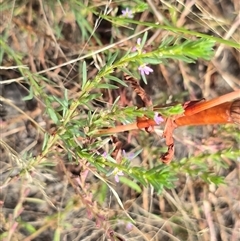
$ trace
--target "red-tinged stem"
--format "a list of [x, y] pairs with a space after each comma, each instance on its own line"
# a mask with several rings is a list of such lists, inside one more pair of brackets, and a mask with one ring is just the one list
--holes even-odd
[[137, 122], [135, 122], [135, 123], [123, 125], [118, 126], [111, 128], [105, 129], [101, 129], [97, 131], [96, 135], [105, 135], [117, 133], [127, 131], [138, 129]]
[[[238, 90], [228, 94], [218, 97], [208, 101], [197, 103], [192, 106], [186, 107], [183, 117], [177, 117], [174, 121], [177, 127], [188, 125], [197, 125], [218, 124], [231, 123], [236, 122], [234, 123], [239, 123], [239, 101], [235, 101], [235, 107], [234, 115], [238, 115], [234, 119], [232, 118], [231, 107], [234, 99], [240, 98], [240, 90]], [[146, 128], [157, 125], [155, 121], [151, 119], [147, 119], [145, 120], [140, 120], [134, 123], [130, 124], [117, 126], [112, 128], [105, 129], [101, 129], [97, 131], [96, 135], [105, 135], [117, 133], [127, 131]]]
[[147, 128], [151, 126], [153, 126], [157, 125], [155, 121], [150, 119], [146, 120], [143, 120], [139, 122], [137, 122], [130, 124], [122, 125], [111, 128], [105, 129], [101, 129], [97, 131], [96, 135], [99, 135], [112, 134], [127, 131], [140, 129]]
[[186, 116], [190, 116], [198, 113], [204, 110], [211, 108], [215, 106], [220, 105], [226, 102], [231, 101], [235, 99], [240, 98], [240, 90], [239, 90], [232, 92], [219, 97], [217, 97], [211, 100], [203, 102], [201, 102], [192, 106], [186, 108], [184, 114]]

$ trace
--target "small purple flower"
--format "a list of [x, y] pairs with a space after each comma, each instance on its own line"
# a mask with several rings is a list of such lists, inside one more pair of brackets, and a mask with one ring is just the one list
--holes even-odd
[[149, 75], [150, 72], [153, 72], [153, 69], [149, 67], [145, 64], [144, 64], [140, 66], [139, 66], [138, 70], [139, 70], [141, 75]]
[[126, 229], [129, 231], [131, 231], [133, 228], [133, 224], [130, 222], [129, 221], [126, 225]]
[[133, 18], [133, 14], [132, 10], [131, 10], [128, 8], [125, 9], [127, 10], [122, 10], [122, 16], [128, 18]]
[[114, 177], [116, 182], [119, 183], [119, 176], [123, 176], [125, 174], [117, 168], [115, 168], [113, 172], [115, 175]]
[[107, 152], [105, 150], [104, 153], [103, 152], [102, 157], [106, 158], [107, 156]]
[[134, 153], [129, 153], [128, 155], [124, 149], [123, 152], [123, 157], [129, 160], [132, 160], [134, 157]]
[[138, 51], [138, 47], [134, 46], [131, 51], [134, 52]]
[[141, 51], [140, 46], [141, 48], [141, 38], [138, 38], [137, 41], [137, 45], [133, 47], [132, 52], [140, 51], [139, 52]]
[[154, 116], [154, 120], [158, 126], [162, 121], [163, 123], [164, 119], [160, 116], [159, 116], [158, 112], [155, 112]]

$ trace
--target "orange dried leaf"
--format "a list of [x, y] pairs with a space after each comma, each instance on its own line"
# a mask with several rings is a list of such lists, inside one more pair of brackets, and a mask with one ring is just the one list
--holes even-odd
[[163, 163], [168, 164], [170, 163], [173, 158], [174, 154], [174, 144], [172, 144], [168, 146], [168, 151], [161, 156], [161, 159]]

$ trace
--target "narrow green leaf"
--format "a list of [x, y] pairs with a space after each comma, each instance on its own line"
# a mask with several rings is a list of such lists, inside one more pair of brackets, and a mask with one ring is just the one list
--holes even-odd
[[26, 96], [22, 98], [23, 101], [32, 100], [34, 96], [33, 91], [32, 85], [31, 87], [30, 85], [29, 95]]
[[118, 78], [114, 76], [107, 76], [105, 77], [116, 82], [126, 87], [128, 87], [128, 86], [125, 82]]
[[68, 91], [65, 87], [64, 92], [64, 99], [67, 104], [68, 102]]
[[130, 72], [127, 68], [122, 67], [121, 70], [125, 73], [126, 73], [131, 76], [135, 78], [137, 78], [132, 74], [134, 73]]
[[61, 230], [59, 227], [55, 230], [54, 235], [54, 236], [53, 240], [56, 241], [60, 241], [61, 235]]
[[121, 182], [121, 183], [125, 184], [134, 190], [140, 193], [142, 192], [142, 190], [140, 186], [135, 182], [123, 176], [119, 177], [119, 178]]
[[36, 230], [34, 226], [29, 223], [21, 221], [20, 220], [21, 226], [21, 227], [25, 229], [28, 233], [33, 234], [35, 231], [36, 233]]
[[118, 51], [116, 51], [110, 58], [107, 63], [108, 66], [111, 66], [116, 59], [116, 58], [118, 55]]
[[141, 58], [142, 61], [147, 64], [153, 64], [156, 65], [154, 64], [159, 64], [163, 62], [163, 60], [160, 56], [160, 58], [155, 56], [156, 57], [147, 57]]
[[120, 98], [120, 96], [118, 96], [115, 100], [111, 108], [111, 113], [113, 111], [118, 102]]
[[57, 116], [55, 112], [52, 108], [48, 108], [47, 111], [50, 117], [53, 121], [56, 125], [59, 121]]
[[64, 92], [64, 99], [62, 103], [63, 103], [63, 119], [65, 117], [68, 111], [68, 91], [65, 87]]
[[145, 75], [141, 75], [143, 81], [147, 86], [147, 80]]
[[119, 87], [114, 85], [108, 84], [99, 84], [97, 87], [101, 89], [118, 89]]
[[145, 45], [147, 40], [148, 32], [146, 31], [143, 36], [141, 40], [141, 48], [144, 48]]
[[64, 100], [59, 98], [55, 96], [51, 96], [51, 98], [52, 100], [57, 102], [58, 103], [62, 106], [64, 107], [65, 105]]
[[49, 134], [45, 132], [44, 134], [44, 138], [42, 147], [42, 151], [44, 151], [47, 143], [48, 143], [49, 138]]

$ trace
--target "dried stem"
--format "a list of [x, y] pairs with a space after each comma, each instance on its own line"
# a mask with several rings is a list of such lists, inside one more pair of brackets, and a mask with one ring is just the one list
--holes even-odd
[[227, 102], [231, 101], [235, 99], [240, 98], [240, 90], [239, 90], [232, 92], [219, 97], [217, 97], [211, 100], [199, 103], [195, 105], [188, 108], [187, 107], [184, 113], [186, 117], [187, 116], [193, 115], [202, 111], [213, 107], [224, 103]]

